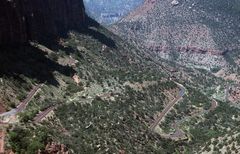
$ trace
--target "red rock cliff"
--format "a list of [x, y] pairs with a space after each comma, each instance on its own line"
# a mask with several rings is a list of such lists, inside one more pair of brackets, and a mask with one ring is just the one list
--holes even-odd
[[47, 38], [54, 38], [60, 34], [72, 29], [78, 29], [84, 23], [85, 17], [84, 7], [83, 0], [2, 0], [0, 7], [0, 45], [7, 44], [15, 44], [24, 43], [30, 40], [35, 40], [39, 41], [43, 40]]

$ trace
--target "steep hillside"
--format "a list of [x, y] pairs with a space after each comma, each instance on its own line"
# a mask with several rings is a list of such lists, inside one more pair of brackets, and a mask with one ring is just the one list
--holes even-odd
[[[14, 106], [16, 105], [18, 99], [24, 99], [25, 91], [30, 89], [31, 81], [29, 80], [34, 80], [40, 82], [46, 82], [57, 85], [57, 83], [52, 72], [57, 71], [63, 74], [68, 75], [73, 74], [74, 70], [68, 66], [62, 66], [48, 58], [46, 52], [43, 52], [29, 44], [29, 41], [33, 41], [52, 45], [50, 47], [61, 48], [51, 42], [57, 42], [61, 36], [66, 36], [69, 30], [80, 29], [84, 26], [85, 15], [83, 1], [75, 0], [52, 1], [26, 0], [28, 1], [14, 0], [10, 1], [4, 0], [0, 7], [1, 18], [0, 23], [1, 26], [0, 31], [0, 56], [1, 64], [0, 68], [1, 86], [3, 86], [0, 91], [1, 97], [0, 95], [1, 106], [8, 108], [9, 105]], [[5, 104], [8, 104], [6, 107]]]
[[[123, 116], [121, 118], [137, 122], [133, 126], [142, 131], [127, 132], [132, 139], [131, 142], [118, 141], [123, 146], [131, 144], [127, 151], [134, 151], [133, 146], [136, 135], [147, 131], [147, 124], [141, 122], [133, 116], [138, 115], [145, 119], [144, 121], [149, 121], [154, 114], [162, 109], [164, 102], [168, 100], [164, 94], [164, 90], [174, 89], [178, 89], [177, 85], [171, 81], [167, 81], [167, 74], [162, 70], [153, 62], [148, 60], [136, 49], [111, 33], [94, 21], [87, 17], [79, 18], [86, 15], [80, 10], [84, 8], [81, 2], [77, 5], [72, 1], [60, 1], [57, 6], [53, 3], [46, 3], [48, 7], [36, 7], [42, 3], [37, 1], [31, 1], [29, 5], [26, 1], [4, 1], [3, 14], [9, 14], [13, 13], [15, 18], [3, 18], [3, 29], [1, 29], [1, 40], [4, 40], [1, 46], [1, 82], [0, 86], [1, 106], [3, 109], [1, 116], [1, 134], [7, 133], [6, 141], [2, 135], [0, 142], [5, 145], [5, 148], [18, 153], [35, 153], [38, 149], [45, 153], [50, 153], [54, 149], [50, 146], [55, 146], [55, 150], [63, 142], [72, 153], [78, 153], [81, 151], [90, 150], [96, 153], [98, 146], [95, 142], [99, 139], [89, 138], [88, 133], [84, 131], [89, 123], [91, 124], [94, 119], [98, 120], [101, 113], [106, 119], [106, 125], [117, 125], [118, 114]], [[118, 135], [113, 131], [108, 131], [109, 135], [101, 132], [107, 130], [102, 127], [103, 121], [95, 121], [98, 126], [95, 131], [91, 131], [91, 135], [100, 137], [102, 142], [109, 142], [108, 146], [112, 152], [116, 152], [122, 148], [115, 146], [115, 135]], [[63, 2], [69, 2], [69, 5], [77, 7], [80, 14], [73, 15], [74, 19], [69, 18], [58, 20], [58, 16], [63, 16], [66, 14], [58, 14], [62, 7], [67, 4]], [[22, 19], [22, 12], [27, 16], [32, 16], [32, 20], [23, 21], [15, 25], [14, 23]], [[84, 116], [76, 116], [75, 121], [70, 122], [68, 119], [78, 113], [87, 114]], [[146, 150], [145, 141], [136, 145], [139, 148]], [[25, 13], [29, 10], [38, 13], [36, 17]], [[85, 136], [80, 144], [77, 134]], [[151, 146], [160, 139], [153, 138], [150, 145]], [[74, 21], [79, 19], [79, 26], [73, 26]], [[66, 25], [66, 29], [61, 30], [59, 24]], [[124, 129], [132, 126], [126, 121]], [[154, 93], [150, 92], [156, 88], [160, 89]], [[50, 22], [48, 27], [41, 24]], [[49, 15], [46, 15], [45, 9], [49, 10]], [[74, 13], [72, 9], [67, 15]], [[79, 127], [77, 131], [72, 125]], [[142, 87], [142, 92], [140, 92], [138, 87]], [[14, 39], [11, 34], [18, 36]], [[124, 130], [119, 129], [119, 133], [123, 132]], [[11, 110], [5, 113], [4, 110]], [[56, 14], [52, 18], [51, 14]], [[149, 134], [143, 138], [148, 138]], [[56, 31], [48, 32], [55, 29]], [[145, 110], [142, 105], [146, 106]], [[15, 26], [15, 30], [11, 29]], [[126, 140], [126, 136], [122, 137]]]
[[110, 28], [116, 33], [135, 44], [139, 47], [150, 53], [164, 58], [170, 60], [176, 61], [187, 66], [191, 66], [200, 67], [206, 69], [225, 68], [228, 74], [231, 67], [230, 72], [239, 71], [239, 67], [230, 64], [231, 60], [227, 59], [229, 54], [238, 52], [240, 43], [239, 32], [239, 19], [240, 11], [239, 13], [240, 3], [236, 0], [227, 1], [221, 0], [215, 0], [211, 1], [205, 0], [196, 0], [192, 1], [184, 0], [178, 0], [174, 1], [168, 0], [155, 0], [151, 1], [145, 1], [144, 5], [139, 8]]
[[[225, 83], [221, 78], [216, 78], [210, 73], [200, 69], [191, 69], [142, 52], [109, 31], [88, 17], [82, 11], [83, 7], [82, 1], [66, 0], [59, 0], [57, 5], [49, 1], [45, 1], [45, 7], [22, 5], [15, 5], [1, 15], [7, 14], [12, 11], [17, 13], [19, 8], [30, 9], [39, 13], [40, 18], [35, 18], [28, 26], [37, 25], [37, 29], [33, 28], [28, 34], [38, 34], [33, 39], [28, 37], [22, 40], [12, 40], [8, 38], [8, 44], [1, 45], [0, 52], [1, 69], [0, 80], [0, 95], [2, 108], [11, 111], [0, 114], [0, 145], [4, 145], [5, 149], [17, 153], [62, 153], [185, 153], [197, 153], [211, 148], [216, 151], [213, 147], [218, 147], [215, 143], [218, 139], [232, 137], [231, 142], [226, 142], [225, 146], [238, 147], [239, 135], [235, 133], [239, 131], [239, 110], [223, 102], [217, 102], [208, 96], [216, 93], [214, 88], [220, 87], [217, 94], [223, 94]], [[37, 30], [43, 21], [50, 21], [49, 29], [56, 28], [57, 32], [51, 33], [43, 29]], [[51, 17], [51, 13], [65, 17], [64, 10], [61, 15], [57, 10], [68, 8], [69, 5], [75, 8], [67, 11], [67, 19], [60, 19], [56, 16]], [[20, 20], [13, 17], [8, 26], [13, 26], [14, 20]], [[62, 31], [58, 21], [67, 27]], [[79, 21], [79, 26], [72, 26], [72, 22]], [[47, 17], [44, 9], [51, 9]], [[35, 0], [36, 4], [40, 5], [43, 1]], [[5, 1], [11, 4], [18, 1]], [[4, 149], [0, 148], [0, 153], [4, 153]], [[178, 71], [174, 67], [179, 67]], [[78, 10], [75, 16], [75, 10]]]

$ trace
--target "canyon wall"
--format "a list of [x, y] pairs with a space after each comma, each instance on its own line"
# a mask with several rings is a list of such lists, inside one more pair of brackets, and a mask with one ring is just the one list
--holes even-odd
[[83, 0], [2, 0], [0, 7], [0, 45], [13, 44], [19, 44], [28, 42], [30, 40], [40, 41], [51, 38], [55, 39], [59, 34], [63, 34], [69, 30], [73, 29], [77, 29], [81, 27], [84, 23], [85, 17], [85, 11], [84, 7]]

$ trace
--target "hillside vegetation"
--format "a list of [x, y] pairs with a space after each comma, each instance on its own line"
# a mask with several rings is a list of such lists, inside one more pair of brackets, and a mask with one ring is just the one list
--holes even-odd
[[[218, 78], [211, 73], [201, 68], [195, 69], [183, 66], [177, 63], [159, 58], [138, 49], [106, 29], [90, 18], [86, 17], [85, 22], [78, 30], [69, 30], [67, 34], [60, 37], [58, 39], [44, 42], [31, 40], [23, 45], [15, 46], [1, 46], [0, 59], [4, 64], [0, 66], [0, 98], [3, 103], [3, 109], [8, 110], [16, 108], [20, 101], [24, 100], [29, 92], [37, 85], [41, 85], [38, 90], [31, 98], [26, 108], [11, 119], [12, 123], [0, 126], [6, 131], [5, 148], [16, 153], [35, 153], [39, 151], [43, 153], [56, 153], [61, 151], [80, 154], [85, 153], [161, 153], [166, 154], [171, 153], [197, 153], [208, 151], [217, 152], [226, 149], [236, 152], [239, 148], [239, 109], [231, 106], [225, 101], [224, 88], [228, 84], [222, 78]], [[177, 98], [176, 105], [172, 106], [162, 122], [157, 124], [156, 129], [151, 130], [150, 126], [157, 121], [159, 114]], [[167, 138], [162, 134], [174, 134], [178, 129], [184, 132], [184, 139]], [[7, 116], [2, 116], [3, 121]], [[222, 143], [221, 139], [227, 140]], [[52, 149], [50, 145], [55, 145]]]

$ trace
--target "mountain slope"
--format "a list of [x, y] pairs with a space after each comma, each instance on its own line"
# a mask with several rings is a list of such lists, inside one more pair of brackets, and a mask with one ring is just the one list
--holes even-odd
[[[0, 142], [6, 141], [5, 147], [17, 153], [35, 153], [40, 150], [44, 153], [68, 152], [73, 153], [182, 153], [186, 151], [190, 153], [198, 153], [203, 147], [208, 146], [207, 141], [211, 144], [211, 139], [220, 137], [224, 135], [228, 136], [240, 130], [238, 120], [239, 110], [231, 107], [225, 103], [221, 103], [217, 109], [211, 106], [211, 98], [201, 92], [205, 87], [207, 91], [213, 91], [212, 87], [226, 84], [220, 79], [215, 77], [200, 69], [193, 70], [162, 59], [155, 59], [126, 42], [85, 15], [85, 20], [80, 22], [79, 27], [66, 29], [65, 35], [58, 34], [51, 38], [37, 37], [33, 40], [29, 38], [22, 43], [8, 42], [12, 45], [1, 45], [0, 54], [7, 59], [0, 58], [4, 63], [4, 67], [1, 67], [0, 96], [11, 111], [1, 116], [1, 125], [7, 134], [5, 141], [3, 136]], [[164, 133], [175, 133], [175, 127], [170, 126], [177, 120], [182, 120], [181, 129], [186, 134], [187, 140], [176, 141], [170, 138], [165, 138]], [[148, 128], [157, 122], [161, 111], [174, 101], [179, 100], [175, 106], [171, 108], [161, 124], [157, 125], [155, 131]], [[83, 5], [75, 5], [74, 1], [59, 0], [59, 5], [66, 1], [72, 6], [79, 6], [80, 12]], [[47, 31], [38, 31], [34, 28], [32, 32], [44, 36]], [[26, 108], [21, 107], [26, 104], [17, 106], [20, 101], [28, 102]], [[20, 113], [12, 114], [14, 108], [24, 110]], [[190, 117], [190, 123], [186, 119], [196, 112], [197, 116]], [[54, 8], [49, 2], [46, 8]], [[36, 94], [31, 91], [38, 87]], [[179, 70], [173, 70], [175, 66], [179, 66]], [[180, 82], [185, 89], [181, 90]], [[38, 10], [37, 5], [32, 7]], [[38, 26], [43, 21], [39, 20]], [[61, 5], [54, 9], [58, 10]], [[220, 88], [219, 92], [225, 91]], [[70, 23], [71, 19], [65, 22]], [[22, 97], [17, 97], [20, 93]]]
[[112, 30], [116, 33], [152, 54], [160, 56], [166, 59], [174, 60], [184, 65], [201, 67], [207, 69], [219, 67], [231, 67], [225, 57], [228, 52], [235, 52], [239, 51], [239, 46], [240, 42], [239, 35], [240, 31], [239, 30], [239, 1], [234, 0], [228, 1], [217, 0], [211, 1], [205, 1], [197, 0], [191, 1], [183, 0], [179, 0], [177, 4], [172, 3], [170, 0], [165, 1], [161, 0], [157, 0], [155, 1], [146, 1], [143, 6], [111, 27]]
[[[1, 115], [3, 131], [6, 128], [7, 136], [7, 148], [19, 153], [34, 153], [39, 149], [45, 153], [51, 153], [46, 145], [59, 142], [63, 143], [74, 153], [78, 153], [85, 150], [98, 151], [99, 146], [95, 143], [98, 139], [89, 138], [90, 135], [101, 138], [100, 142], [108, 142], [106, 149], [99, 149], [103, 152], [108, 148], [113, 152], [117, 152], [123, 148], [114, 146], [116, 143], [116, 135], [132, 127], [132, 132], [126, 132], [131, 139], [129, 142], [125, 142], [127, 136], [121, 136], [125, 139], [117, 142], [123, 147], [130, 145], [125, 151], [136, 151], [141, 148], [145, 151], [154, 150], [153, 146], [156, 142], [161, 150], [163, 142], [157, 142], [161, 139], [156, 139], [149, 133], [141, 137], [142, 143], [135, 144], [136, 136], [140, 135], [148, 130], [147, 125], [154, 113], [159, 112], [167, 99], [162, 90], [177, 89], [177, 86], [171, 81], [167, 81], [167, 74], [156, 65], [153, 61], [149, 60], [136, 49], [108, 31], [93, 20], [87, 17], [83, 20], [79, 20], [79, 27], [72, 27], [71, 18], [67, 20], [59, 21], [56, 16], [46, 16], [45, 10], [50, 8], [50, 14], [56, 14], [67, 1], [62, 0], [55, 6], [49, 0], [48, 7], [36, 7], [42, 3], [38, 0], [29, 2], [32, 5], [28, 5], [27, 1], [4, 1], [3, 14], [14, 12], [15, 18], [4, 18], [3, 25], [5, 26], [1, 32], [1, 40], [4, 40], [1, 46], [1, 62], [5, 65], [1, 65], [1, 84], [0, 89], [1, 95], [1, 101], [6, 110], [13, 109], [6, 114]], [[15, 22], [21, 20], [23, 13], [28, 10], [32, 10], [24, 16], [31, 16], [31, 11], [39, 13], [37, 17], [33, 16], [31, 20], [14, 25]], [[30, 100], [23, 112], [15, 114], [14, 109], [26, 97]], [[124, 130], [118, 127], [119, 133], [112, 131], [115, 126], [118, 126], [118, 116], [122, 115], [122, 119], [127, 119], [124, 123]], [[98, 120], [100, 116], [106, 118], [106, 125], [114, 125], [109, 131], [104, 133], [103, 122]], [[92, 124], [92, 119], [97, 126], [91, 134], [84, 132], [88, 124]], [[42, 85], [35, 95], [27, 95], [36, 84]], [[46, 113], [50, 118], [45, 117], [37, 122], [33, 119], [39, 115], [44, 115]], [[64, 25], [66, 24], [66, 28], [62, 31], [58, 27], [59, 22]], [[72, 116], [78, 113], [84, 114], [84, 116], [79, 115], [71, 123]], [[149, 137], [153, 138], [149, 144], [150, 148], [145, 147]], [[54, 24], [45, 25], [40, 29], [42, 22], [49, 22]], [[79, 1], [79, 10], [84, 8], [80, 0]], [[75, 1], [68, 2], [70, 6], [75, 6]], [[83, 136], [81, 144], [77, 133]], [[159, 89], [154, 94], [150, 91], [157, 88]], [[12, 31], [12, 26], [16, 26], [16, 31]], [[132, 126], [128, 121], [135, 121]], [[79, 15], [73, 16], [78, 20]], [[11, 34], [18, 36], [14, 39]], [[142, 87], [141, 92], [137, 87]], [[64, 12], [58, 15], [64, 16]], [[48, 32], [54, 29], [58, 31]], [[7, 125], [12, 122], [15, 125]], [[49, 114], [45, 111], [50, 110]], [[78, 130], [74, 129], [79, 126]], [[85, 15], [81, 13], [81, 17]], [[30, 27], [23, 27], [26, 25]]]

